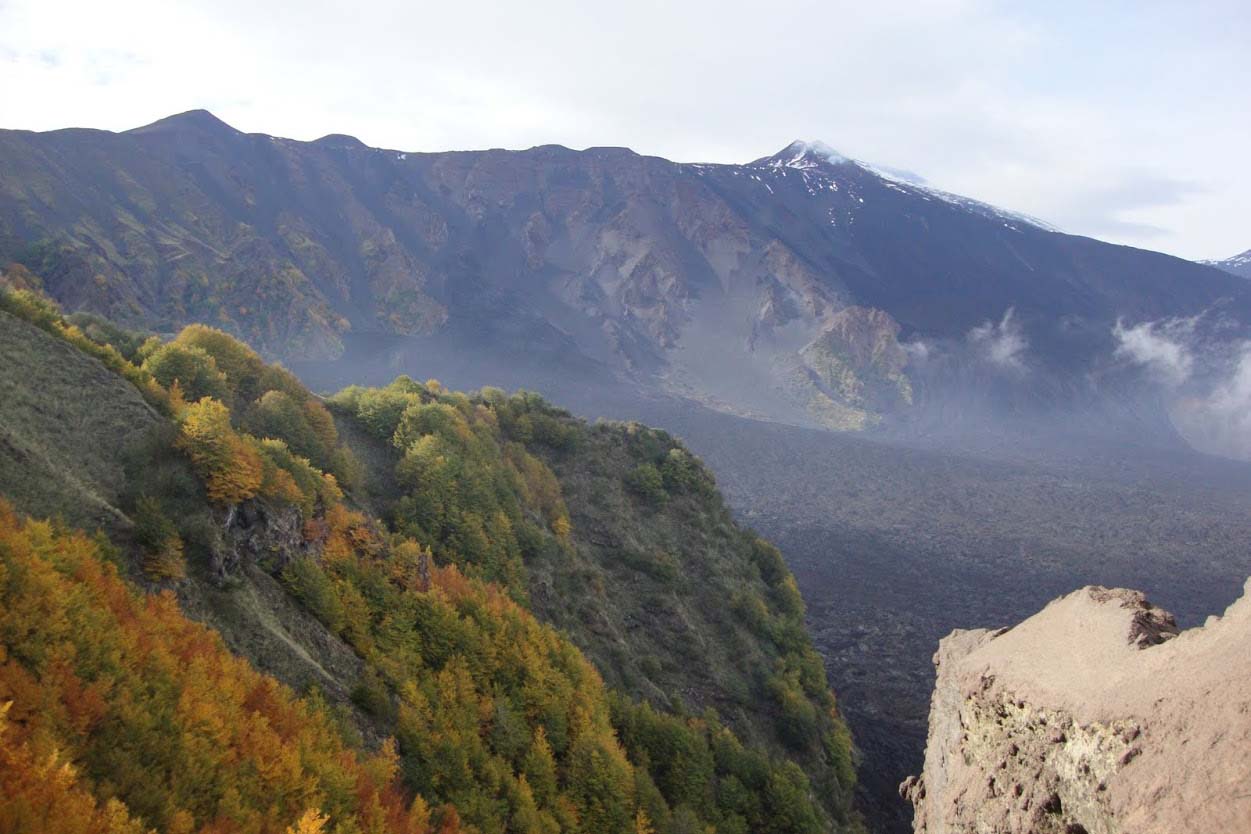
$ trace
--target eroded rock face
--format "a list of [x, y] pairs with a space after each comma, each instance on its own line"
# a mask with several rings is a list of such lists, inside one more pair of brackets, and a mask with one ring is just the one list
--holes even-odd
[[273, 575], [279, 574], [291, 560], [310, 553], [310, 544], [306, 539], [303, 528], [305, 520], [298, 508], [290, 506], [273, 507], [253, 498], [224, 512], [222, 545], [211, 556], [212, 572], [218, 581], [223, 581], [238, 572], [241, 565], [253, 564]]
[[1067, 834], [1251, 832], [1251, 597], [1251, 579], [1242, 596], [1221, 618], [1211, 617], [1205, 625], [1179, 634], [1172, 616], [1133, 591], [1088, 587], [1055, 601], [1014, 629], [957, 631], [942, 640], [934, 659], [938, 674], [932, 701], [924, 773], [904, 781], [899, 790], [915, 807], [914, 831], [929, 834], [960, 832]]

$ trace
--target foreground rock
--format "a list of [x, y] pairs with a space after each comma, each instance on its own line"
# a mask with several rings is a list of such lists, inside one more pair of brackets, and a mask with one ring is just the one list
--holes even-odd
[[942, 641], [935, 656], [937, 671], [923, 776], [906, 779], [900, 792], [915, 805], [915, 832], [1011, 832], [1219, 834], [1251, 831], [1251, 583], [1249, 579], [1243, 594], [1221, 617], [1179, 634], [1172, 617], [1133, 591], [1088, 587], [1057, 600], [1015, 628], [996, 631], [956, 631]]

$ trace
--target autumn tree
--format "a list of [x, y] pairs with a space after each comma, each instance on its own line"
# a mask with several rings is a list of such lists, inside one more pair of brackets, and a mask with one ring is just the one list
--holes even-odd
[[58, 531], [49, 523], [21, 520], [0, 501], [0, 658], [0, 694], [0, 831], [39, 834], [146, 834], [147, 825], [163, 832], [312, 832], [329, 817], [339, 831], [432, 834], [427, 806], [398, 785], [399, 765], [393, 744], [369, 755], [348, 749], [332, 719], [316, 701], [304, 700], [229, 652], [215, 632], [182, 616], [172, 593], [144, 597], [128, 587], [90, 538]]
[[179, 418], [180, 434], [176, 445], [188, 455], [204, 482], [210, 500], [219, 505], [233, 505], [256, 495], [262, 483], [263, 468], [261, 457], [253, 446], [235, 432], [230, 423], [230, 411], [219, 401], [209, 397], [187, 407]]

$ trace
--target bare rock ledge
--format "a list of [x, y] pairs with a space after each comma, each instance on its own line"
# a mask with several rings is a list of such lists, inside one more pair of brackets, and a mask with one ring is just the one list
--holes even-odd
[[910, 777], [899, 788], [915, 807], [914, 832], [1001, 834], [1114, 834], [1251, 834], [1251, 578], [1241, 597], [1220, 617], [1211, 616], [1203, 626], [1179, 633], [1171, 615], [1149, 603], [1140, 592], [1091, 586], [1058, 599], [1013, 629], [956, 631], [942, 640], [934, 659], [937, 671], [923, 775]]

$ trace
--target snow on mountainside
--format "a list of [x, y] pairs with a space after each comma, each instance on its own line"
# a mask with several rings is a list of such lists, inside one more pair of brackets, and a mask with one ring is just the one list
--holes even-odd
[[1218, 268], [1238, 276], [1251, 279], [1251, 249], [1223, 260], [1201, 260], [1200, 263]]
[[762, 167], [778, 172], [787, 169], [803, 171], [809, 176], [822, 178], [821, 185], [837, 191], [837, 172], [840, 167], [852, 166], [879, 178], [886, 187], [927, 200], [936, 199], [988, 218], [1001, 220], [1008, 224], [1023, 223], [1048, 231], [1059, 231], [1055, 226], [1025, 214], [1000, 208], [984, 202], [933, 187], [924, 178], [913, 172], [851, 158], [837, 151], [824, 142], [796, 140], [779, 153], [753, 162], [748, 167]]

